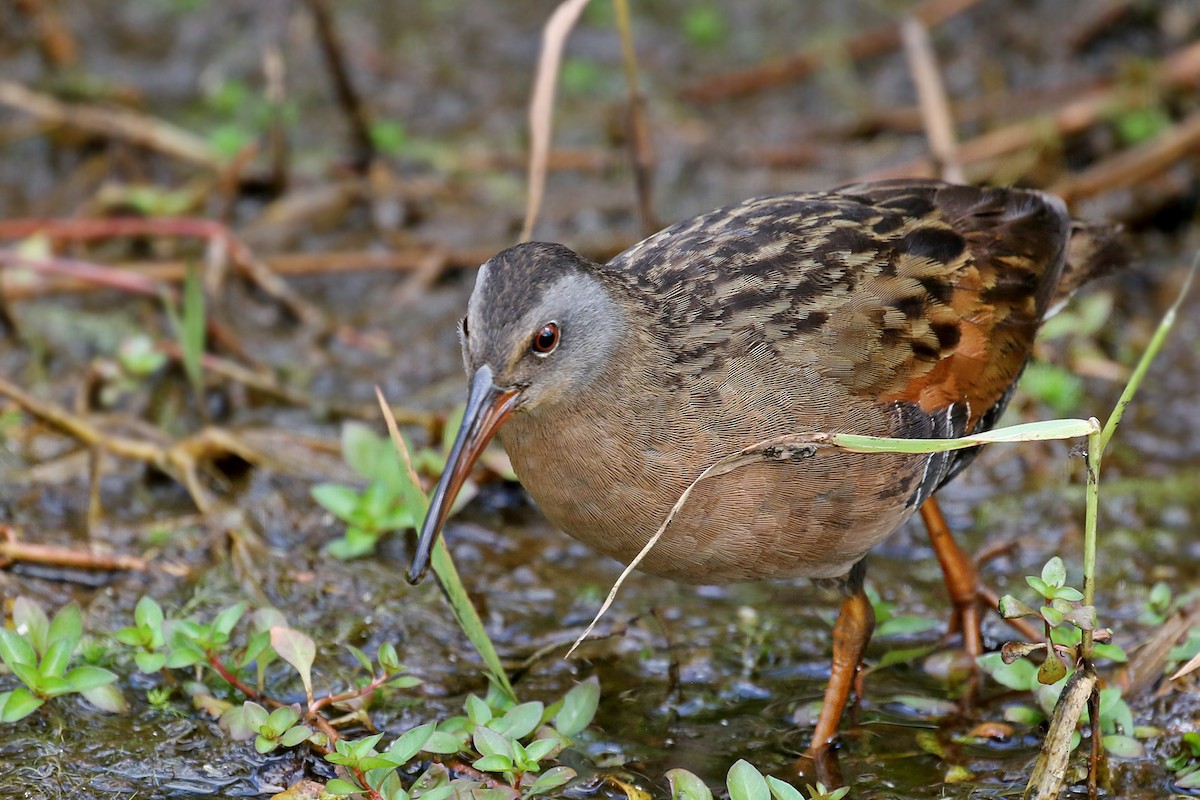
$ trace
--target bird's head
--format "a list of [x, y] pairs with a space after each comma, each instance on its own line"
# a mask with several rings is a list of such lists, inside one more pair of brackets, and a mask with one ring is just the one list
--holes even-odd
[[526, 243], [504, 250], [482, 266], [459, 330], [469, 388], [464, 417], [441, 478], [435, 488], [408, 574], [409, 582], [418, 583], [427, 569], [430, 553], [456, 496], [480, 454], [506, 420], [514, 413], [533, 412], [580, 397], [610, 362], [626, 327], [625, 318], [612, 290], [598, 273], [599, 267], [560, 244]]

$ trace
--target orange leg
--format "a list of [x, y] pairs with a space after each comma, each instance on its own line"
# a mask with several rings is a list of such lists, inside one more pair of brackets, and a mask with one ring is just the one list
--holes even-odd
[[921, 515], [927, 529], [930, 541], [941, 566], [946, 586], [955, 609], [951, 632], [957, 629], [962, 633], [964, 649], [972, 661], [983, 653], [978, 583], [975, 563], [953, 538], [935, 497], [930, 497], [920, 508]]
[[873, 609], [862, 587], [862, 568], [856, 566], [846, 587], [847, 592], [833, 630], [833, 653], [831, 674], [809, 752], [814, 754], [829, 747], [837, 735], [838, 726], [852, 689], [856, 689], [863, 655], [873, 632], [875, 620]]

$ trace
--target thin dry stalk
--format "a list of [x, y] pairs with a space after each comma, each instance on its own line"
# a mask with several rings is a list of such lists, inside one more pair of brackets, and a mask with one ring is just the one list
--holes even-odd
[[377, 153], [370, 131], [370, 117], [362, 98], [351, 80], [333, 15], [325, 0], [307, 0], [313, 19], [318, 41], [332, 81], [339, 107], [346, 118], [350, 130], [354, 167], [365, 174], [369, 164], [376, 159]]
[[618, 30], [622, 46], [622, 55], [625, 75], [628, 88], [628, 143], [634, 175], [638, 206], [643, 233], [648, 235], [658, 230], [659, 226], [653, 207], [653, 179], [654, 157], [646, 112], [646, 98], [639, 88], [638, 69], [627, 0], [614, 0]]
[[[1077, 99], [1064, 105], [1056, 112], [1012, 123], [960, 144], [957, 152], [961, 163], [965, 166], [987, 162], [1086, 130], [1122, 105], [1124, 88], [1119, 85], [1087, 92]], [[1175, 53], [1162, 62], [1152, 76], [1152, 84], [1159, 89], [1184, 90], [1200, 85], [1200, 41]], [[930, 159], [922, 157], [862, 176], [858, 180], [898, 177], [935, 177], [935, 169]]]
[[45, 0], [17, 0], [16, 7], [33, 21], [36, 33], [37, 45], [44, 63], [52, 70], [57, 70], [75, 65], [78, 60], [78, 49], [75, 38], [58, 7], [58, 3]]
[[926, 27], [916, 17], [906, 17], [901, 24], [901, 29], [905, 52], [916, 89], [925, 133], [932, 157], [943, 180], [954, 183], [965, 183], [965, 177], [957, 152], [957, 138], [948, 100], [936, 58]]
[[1052, 186], [1050, 190], [1070, 203], [1112, 190], [1135, 185], [1146, 181], [1188, 156], [1200, 154], [1200, 112], [1196, 112], [1147, 142], [1117, 153], [1094, 164], [1081, 172], [1069, 176]]
[[[41, 234], [50, 239], [90, 240], [145, 236], [200, 238], [208, 241], [210, 265], [219, 264], [227, 254], [242, 274], [264, 292], [275, 299], [302, 322], [316, 326], [325, 326], [326, 320], [324, 312], [298, 295], [225, 225], [209, 219], [180, 217], [100, 219], [34, 219], [0, 220], [0, 240], [18, 240]], [[208, 285], [210, 293], [219, 287]]]
[[20, 541], [14, 528], [0, 524], [0, 568], [15, 562], [39, 564], [74, 569], [105, 571], [130, 570], [135, 571], [145, 571], [147, 565], [144, 559], [133, 556], [114, 554], [97, 553], [90, 550]]
[[124, 141], [162, 153], [166, 155], [216, 171], [221, 171], [226, 166], [224, 160], [202, 139], [172, 124], [148, 115], [126, 110], [82, 103], [66, 103], [46, 94], [35, 92], [14, 81], [0, 79], [0, 103], [30, 115], [46, 123], [72, 128], [106, 138]]
[[1056, 705], [1045, 741], [1033, 768], [1024, 796], [1024, 800], [1054, 800], [1058, 797], [1065, 782], [1068, 760], [1072, 750], [1071, 741], [1084, 708], [1096, 688], [1097, 678], [1091, 670], [1078, 670], [1068, 681]]
[[521, 241], [529, 240], [543, 201], [552, 129], [552, 116], [557, 77], [566, 40], [589, 0], [563, 0], [548, 19], [543, 32], [543, 43], [536, 72], [530, 111], [530, 152], [528, 178], [528, 195], [525, 219], [520, 237]]

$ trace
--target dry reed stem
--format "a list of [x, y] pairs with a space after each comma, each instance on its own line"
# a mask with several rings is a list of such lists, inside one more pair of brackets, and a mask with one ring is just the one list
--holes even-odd
[[543, 201], [552, 129], [552, 117], [558, 72], [566, 40], [589, 0], [563, 0], [548, 19], [543, 32], [543, 44], [535, 74], [534, 88], [529, 113], [531, 139], [528, 174], [528, 194], [525, 218], [520, 236], [521, 242], [529, 240]]
[[33, 91], [14, 81], [0, 79], [0, 103], [30, 115], [43, 122], [72, 128], [107, 138], [125, 141], [219, 172], [225, 168], [226, 163], [206, 141], [175, 125], [148, 115], [127, 110], [83, 103], [66, 103], [49, 95]]
[[953, 183], [965, 183], [965, 175], [957, 153], [957, 138], [947, 96], [933, 48], [926, 28], [917, 18], [909, 16], [902, 21], [901, 30], [905, 53], [916, 89], [924, 128], [931, 155], [943, 180]]

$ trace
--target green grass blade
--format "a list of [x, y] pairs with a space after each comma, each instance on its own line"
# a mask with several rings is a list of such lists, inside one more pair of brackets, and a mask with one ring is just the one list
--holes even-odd
[[[478, 613], [471, 602], [443, 538], [439, 537], [431, 554], [432, 568], [451, 606], [455, 619], [484, 662], [488, 677], [516, 704], [517, 698], [503, 665]], [[404, 481], [405, 502], [412, 511], [414, 520], [423, 520], [428, 508], [428, 499], [412, 466], [411, 457], [381, 392], [377, 387], [376, 392], [384, 414], [392, 440], [404, 463], [409, 480]]]
[[1180, 309], [1189, 291], [1197, 270], [1200, 269], [1200, 251], [1196, 252], [1184, 282], [1174, 302], [1163, 317], [1107, 421], [1099, 438], [1099, 445], [1102, 451], [1107, 445], [1150, 366], [1160, 350], [1174, 324]]
[[1051, 440], [1084, 437], [1100, 429], [1096, 420], [1063, 419], [1042, 421], [1020, 424], [955, 439], [912, 439], [868, 436], [853, 434], [831, 434], [828, 438], [829, 442], [839, 447], [856, 452], [883, 452], [917, 454], [948, 451], [995, 443]]

